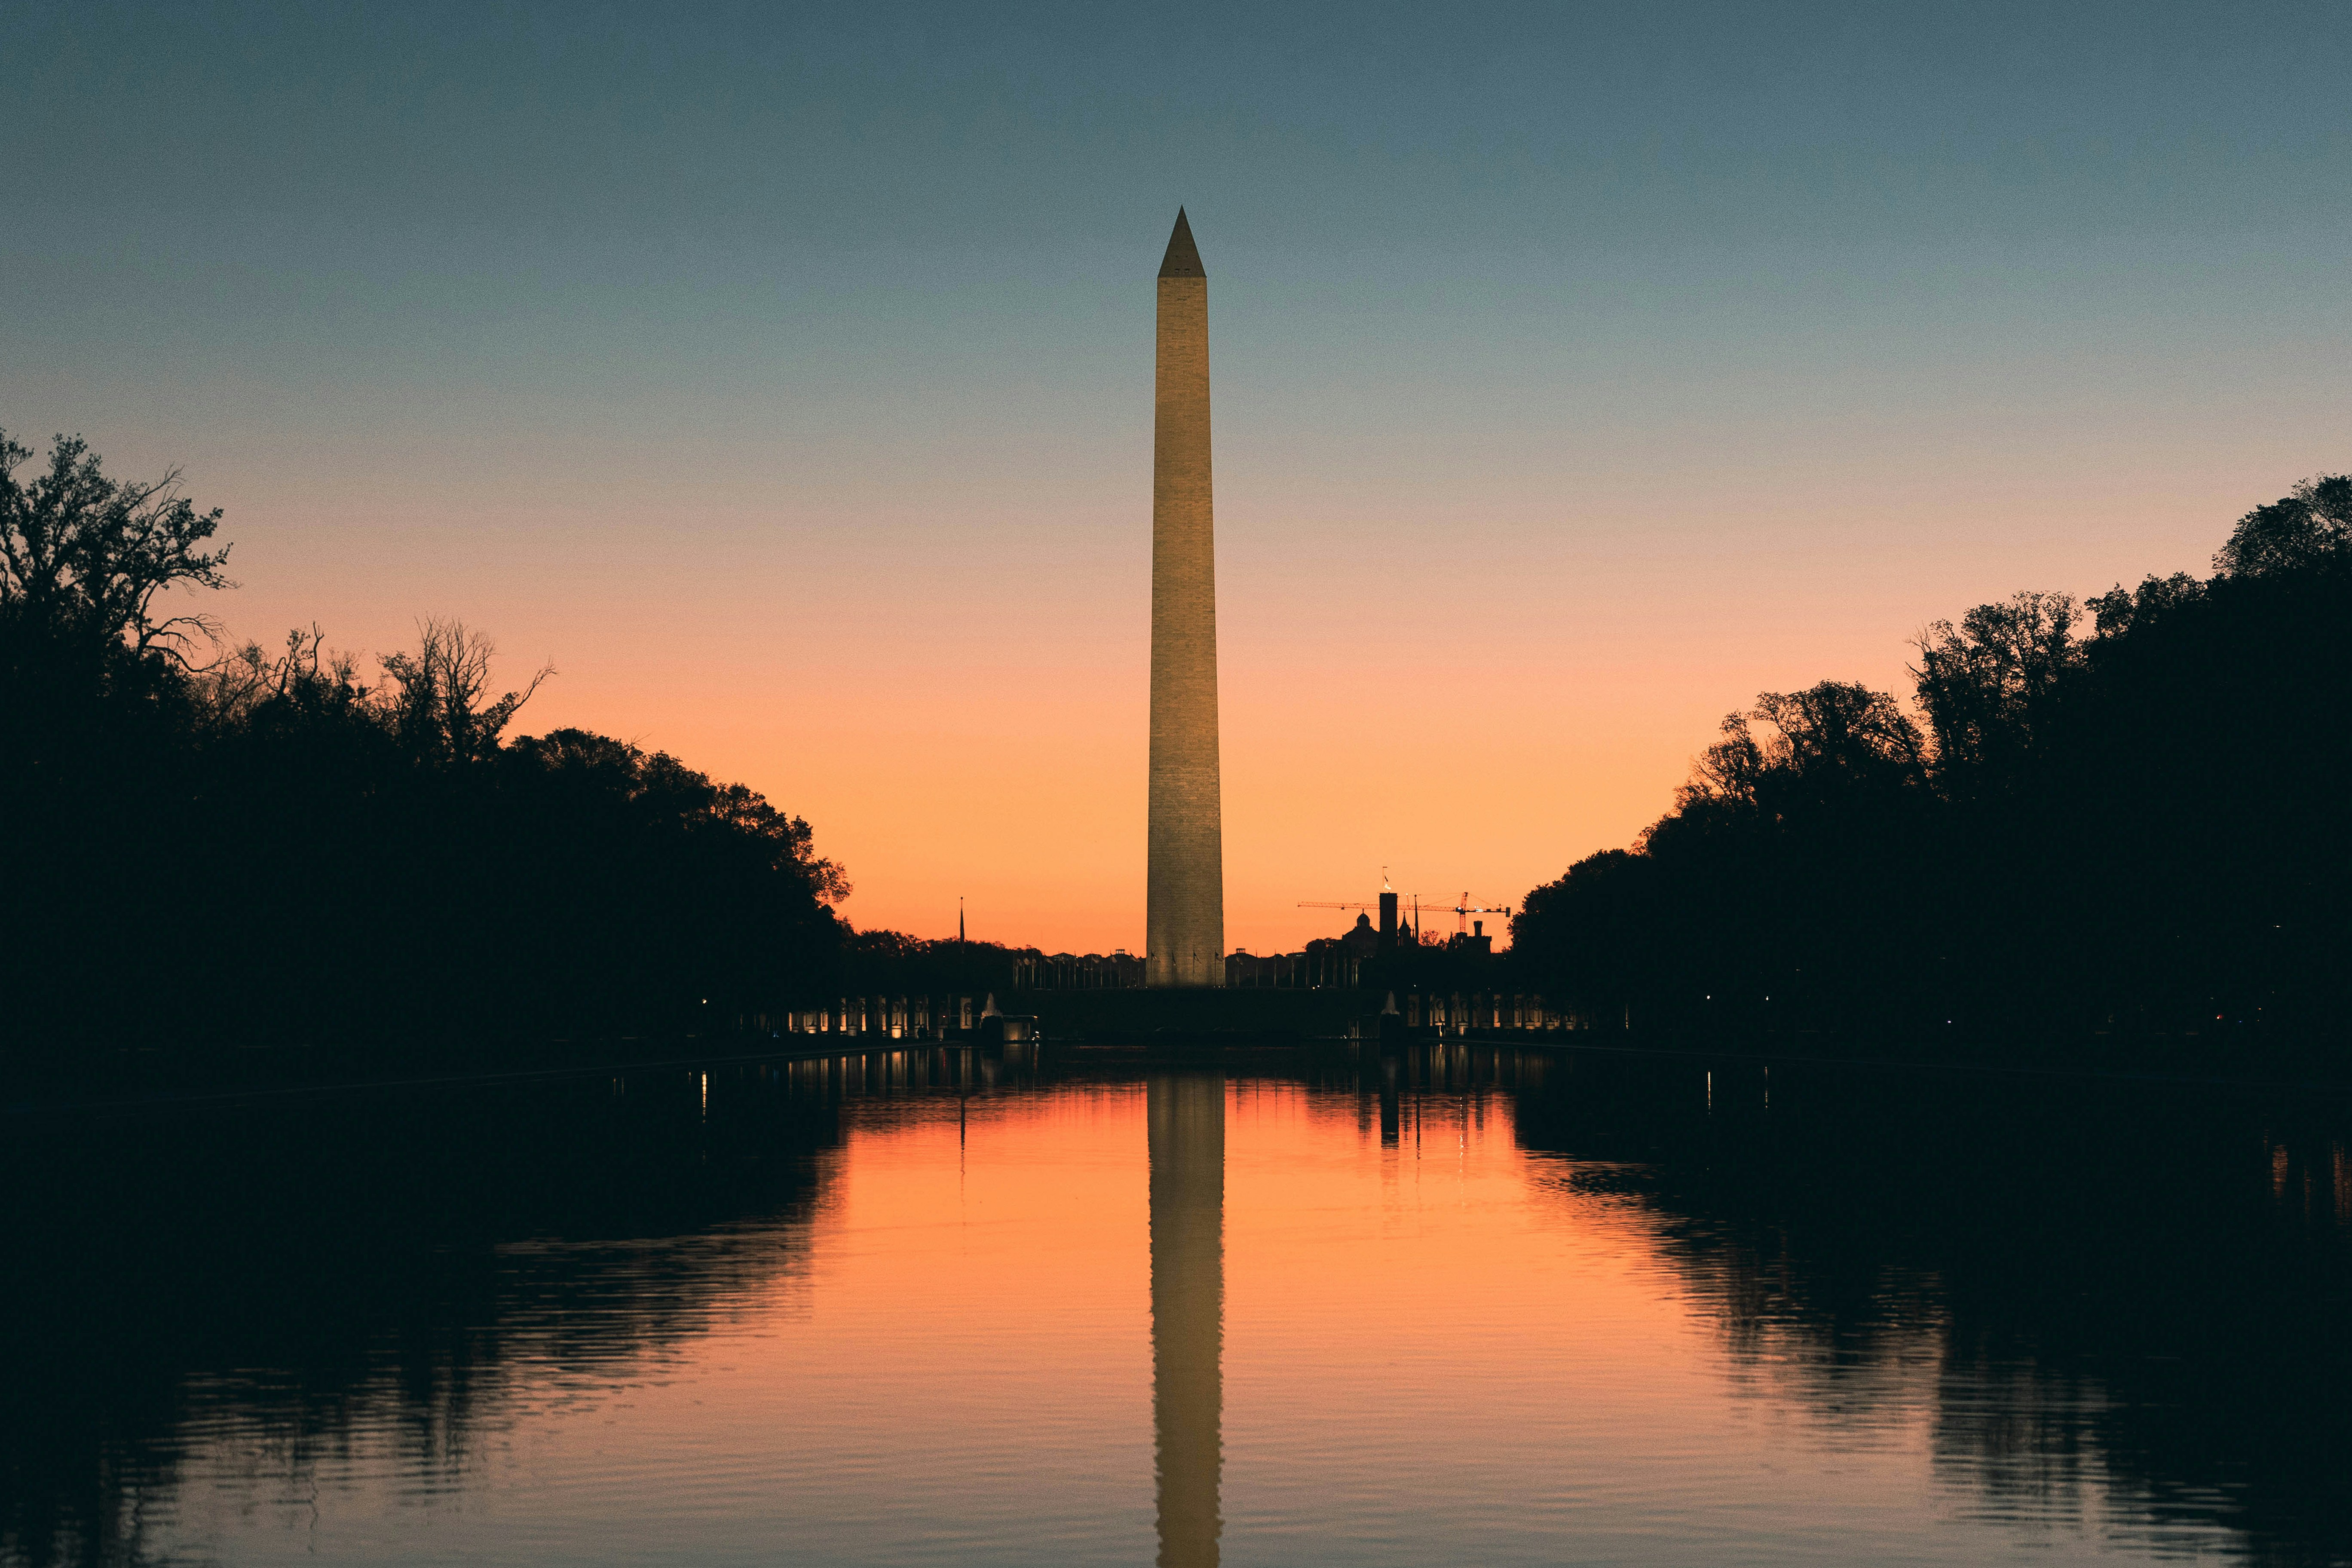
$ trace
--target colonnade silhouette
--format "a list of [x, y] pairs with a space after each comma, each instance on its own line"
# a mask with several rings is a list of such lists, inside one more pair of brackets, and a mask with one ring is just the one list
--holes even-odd
[[1150, 1077], [1147, 1084], [1156, 1493], [1160, 1568], [1213, 1568], [1219, 1561], [1221, 1530], [1223, 1227], [1225, 1080], [1222, 1074], [1162, 1074]]

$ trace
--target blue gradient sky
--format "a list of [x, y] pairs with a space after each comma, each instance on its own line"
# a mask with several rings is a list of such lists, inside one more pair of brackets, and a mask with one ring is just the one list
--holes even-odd
[[525, 710], [523, 729], [579, 722], [663, 747], [807, 815], [860, 886], [850, 917], [937, 934], [969, 894], [976, 933], [1077, 948], [1140, 945], [1152, 278], [1176, 204], [1188, 204], [1213, 282], [1231, 940], [1265, 950], [1324, 929], [1296, 900], [1368, 897], [1385, 862], [1403, 888], [1505, 901], [1656, 816], [1725, 710], [1826, 676], [1901, 687], [1907, 639], [1927, 620], [2024, 586], [2084, 591], [2204, 563], [2236, 514], [2311, 472], [2345, 468], [2352, 300], [2352, 9], [2246, 6], [1000, 8], [10, 6], [0, 131], [11, 179], [0, 250], [0, 425], [35, 437], [81, 430], [126, 474], [184, 464], [200, 500], [226, 507], [242, 589], [215, 606], [245, 636], [319, 620], [335, 644], [388, 652], [423, 613], [457, 614], [563, 673]]

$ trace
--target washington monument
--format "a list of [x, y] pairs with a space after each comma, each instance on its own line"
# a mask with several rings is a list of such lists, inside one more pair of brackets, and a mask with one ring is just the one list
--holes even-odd
[[1223, 984], [1223, 877], [1206, 276], [1186, 217], [1181, 208], [1158, 276], [1146, 968], [1149, 986], [1213, 986]]

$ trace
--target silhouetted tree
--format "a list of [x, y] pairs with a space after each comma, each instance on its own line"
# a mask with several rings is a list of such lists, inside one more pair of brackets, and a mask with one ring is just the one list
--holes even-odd
[[2352, 479], [2317, 478], [2240, 520], [2209, 582], [2180, 574], [2115, 588], [2082, 607], [2063, 593], [2025, 593], [1933, 626], [1919, 638], [1916, 699], [1930, 741], [1888, 695], [1832, 681], [1798, 694], [1765, 694], [1700, 755], [1673, 806], [1629, 851], [1591, 856], [1527, 898], [1514, 926], [1514, 958], [1527, 978], [1601, 1017], [1664, 1027], [1839, 1029], [1909, 1042], [2164, 1035], [2210, 1059], [2242, 1041], [2339, 1037], [2351, 993], [2339, 955], [2352, 930], [2341, 888], [2352, 874], [2352, 833], [2335, 799], [2352, 763], [2352, 672], [2340, 646], [2352, 616]]
[[1948, 793], [1973, 794], [2014, 787], [2040, 737], [2045, 745], [2065, 678], [2082, 665], [2083, 650], [2074, 637], [2081, 612], [2072, 595], [2023, 591], [2002, 604], [1981, 605], [1967, 613], [1957, 629], [1950, 621], [1937, 621], [1917, 641], [1921, 662], [1914, 671], [1918, 703], [1934, 735], [1937, 776]]
[[215, 628], [203, 614], [163, 616], [157, 597], [180, 585], [215, 589], [230, 586], [221, 571], [230, 549], [205, 550], [223, 515], [219, 509], [201, 514], [180, 490], [177, 468], [151, 484], [110, 480], [81, 437], [55, 438], [47, 469], [24, 485], [15, 475], [33, 453], [0, 429], [0, 629], [47, 642], [127, 653], [134, 658], [154, 653], [184, 664], [186, 645]]
[[495, 697], [489, 639], [455, 621], [424, 620], [415, 647], [383, 656], [373, 684], [312, 626], [271, 653], [251, 644], [199, 663], [188, 655], [215, 627], [202, 614], [166, 614], [171, 590], [226, 587], [216, 511], [201, 513], [177, 491], [176, 473], [153, 485], [117, 485], [79, 439], [58, 441], [47, 470], [23, 485], [13, 475], [30, 454], [0, 436], [0, 817], [11, 826], [0, 927], [8, 1017], [0, 1053], [19, 1065], [73, 1066], [81, 1045], [194, 1047], [236, 1040], [457, 1042], [728, 1029], [739, 1016], [822, 994], [836, 976], [845, 874], [814, 850], [811, 826], [741, 784], [721, 784], [669, 756], [572, 729], [509, 742], [503, 734], [551, 668]]
[[1017, 949], [1000, 943], [956, 939], [924, 939], [891, 930], [877, 929], [855, 932], [844, 940], [837, 984], [842, 994], [971, 995], [996, 994], [1001, 1004], [1011, 1009], [1017, 959], [1042, 957], [1037, 949]]
[[2213, 559], [2216, 571], [2231, 576], [2254, 577], [2284, 573], [2308, 573], [2339, 567], [2352, 555], [2352, 477], [2338, 475], [2306, 480], [2295, 486], [2287, 497], [2252, 510], [2240, 520], [2231, 536]]
[[496, 649], [488, 638], [457, 620], [434, 617], [420, 621], [418, 649], [383, 656], [380, 661], [386, 676], [398, 689], [387, 700], [393, 728], [410, 754], [427, 765], [465, 765], [496, 754], [501, 733], [521, 706], [555, 670], [551, 663], [535, 672], [524, 689], [488, 700], [489, 661]]

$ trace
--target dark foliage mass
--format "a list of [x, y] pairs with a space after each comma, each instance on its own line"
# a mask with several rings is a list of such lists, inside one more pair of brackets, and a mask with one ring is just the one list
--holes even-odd
[[2342, 957], [2352, 918], [2343, 889], [2352, 857], [2341, 793], [2352, 761], [2352, 674], [2341, 641], [2352, 620], [2352, 478], [2313, 480], [2242, 519], [2206, 580], [2179, 574], [2078, 603], [2066, 594], [2024, 593], [1929, 627], [1918, 639], [1913, 712], [1889, 695], [1832, 680], [1729, 716], [1671, 809], [1630, 849], [1596, 853], [1529, 894], [1513, 929], [1517, 962], [1532, 981], [1598, 1020], [1662, 1028], [1818, 1030], [1915, 1040], [2155, 1035], [2316, 1039], [2336, 1036], [2352, 988]]
[[923, 939], [880, 928], [852, 932], [845, 938], [835, 972], [837, 988], [845, 996], [894, 995], [996, 997], [1006, 1002], [1014, 987], [1016, 964], [1023, 956], [1039, 957], [1039, 950], [961, 939]]
[[383, 657], [373, 685], [312, 630], [290, 635], [282, 652], [218, 651], [208, 620], [172, 610], [194, 590], [226, 587], [215, 512], [199, 514], [170, 477], [152, 487], [114, 482], [79, 440], [59, 439], [47, 468], [19, 479], [32, 453], [0, 435], [0, 820], [8, 825], [0, 924], [11, 1050], [35, 1057], [73, 1039], [151, 1043], [562, 1036], [697, 1030], [824, 993], [836, 978], [845, 931], [830, 907], [848, 891], [841, 868], [815, 854], [810, 826], [740, 784], [719, 784], [667, 755], [573, 729], [509, 741], [504, 734], [539, 681], [492, 696], [488, 641], [456, 622], [425, 621], [415, 649]]

